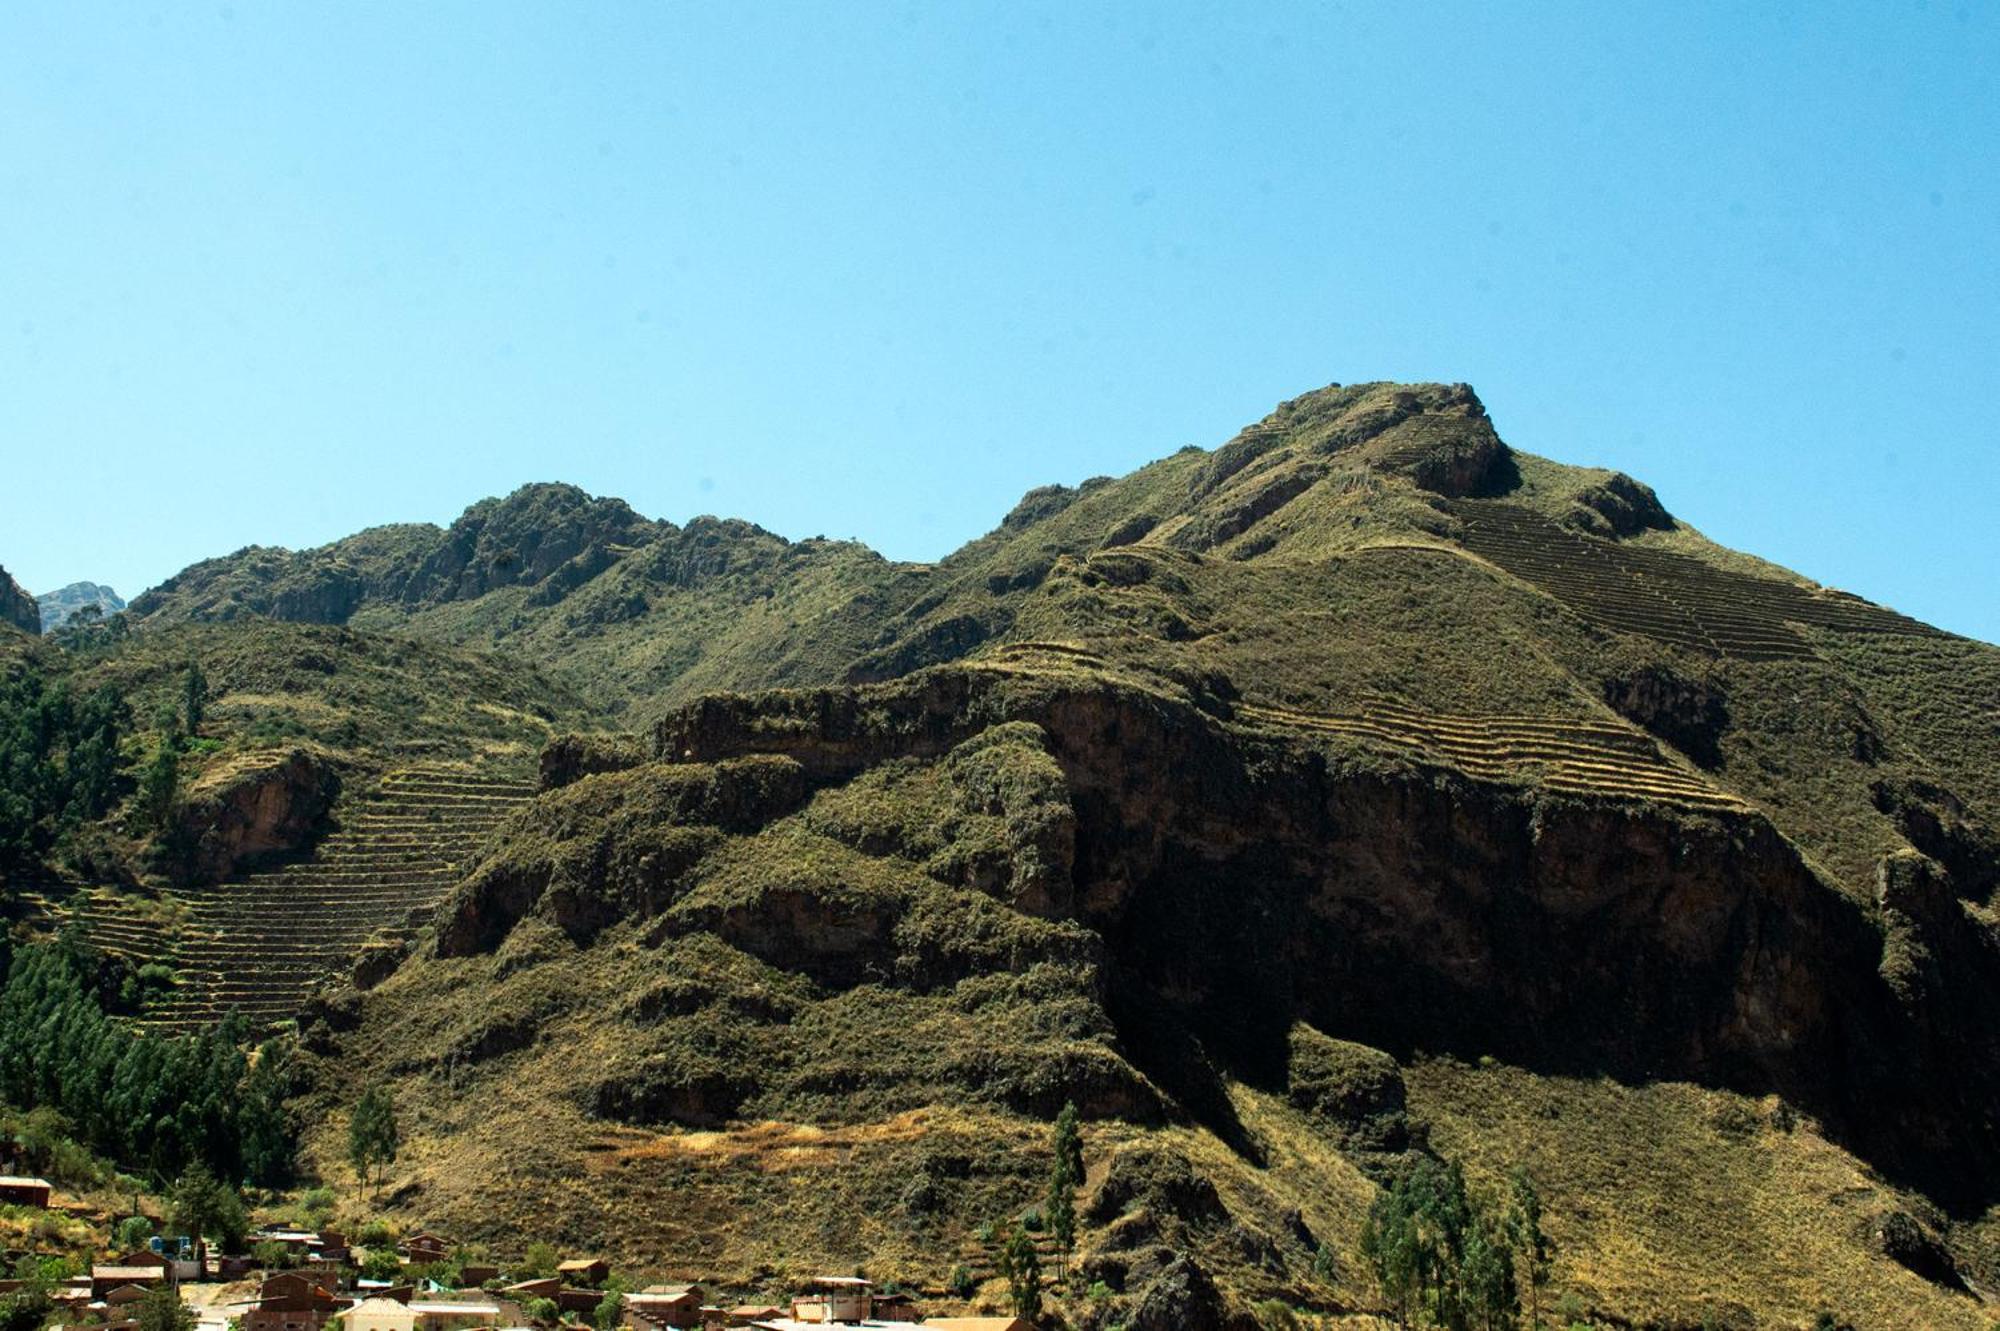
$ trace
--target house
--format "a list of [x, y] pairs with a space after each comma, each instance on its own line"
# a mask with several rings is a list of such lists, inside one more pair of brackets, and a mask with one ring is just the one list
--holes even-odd
[[323, 1305], [337, 1300], [337, 1288], [321, 1274], [299, 1271], [271, 1274], [259, 1285], [258, 1306], [274, 1308], [303, 1308]]
[[822, 1275], [809, 1280], [804, 1291], [793, 1299], [792, 1316], [797, 1321], [817, 1324], [868, 1321], [872, 1315], [872, 1282], [859, 1277]]
[[465, 1328], [498, 1326], [501, 1308], [492, 1302], [413, 1301], [403, 1307], [415, 1316], [415, 1331], [461, 1331]]
[[414, 1331], [417, 1319], [405, 1303], [378, 1297], [368, 1297], [358, 1302], [342, 1315], [343, 1331]]
[[583, 1258], [564, 1261], [557, 1266], [557, 1277], [565, 1282], [578, 1285], [599, 1285], [609, 1276], [609, 1265], [601, 1258]]
[[526, 1280], [504, 1287], [499, 1293], [512, 1301], [523, 1303], [542, 1298], [554, 1300], [561, 1289], [561, 1282], [553, 1277]]
[[93, 1266], [91, 1270], [91, 1295], [94, 1300], [102, 1300], [113, 1290], [126, 1285], [137, 1285], [143, 1289], [166, 1283], [169, 1277], [169, 1261], [160, 1254], [142, 1250], [116, 1258], [113, 1262]]
[[25, 1206], [40, 1209], [48, 1209], [53, 1186], [42, 1178], [6, 1175], [0, 1177], [0, 1204]]
[[698, 1286], [689, 1284], [652, 1285], [641, 1291], [625, 1294], [623, 1301], [623, 1324], [634, 1331], [654, 1331], [666, 1327], [694, 1327], [702, 1325], [700, 1313], [702, 1292]]
[[726, 1324], [733, 1327], [742, 1327], [784, 1316], [786, 1310], [777, 1305], [761, 1304], [742, 1304], [723, 1310]]
[[261, 1283], [256, 1304], [240, 1316], [240, 1331], [320, 1331], [335, 1317], [347, 1309], [349, 1301], [338, 1294], [334, 1284], [320, 1273], [286, 1272], [268, 1277]]
[[554, 1301], [560, 1313], [592, 1313], [602, 1302], [605, 1297], [604, 1292], [598, 1289], [570, 1287], [558, 1288]]
[[460, 1266], [460, 1283], [464, 1286], [479, 1286], [500, 1276], [500, 1268], [496, 1265], [472, 1263], [466, 1263]]
[[105, 1294], [103, 1301], [107, 1306], [114, 1308], [122, 1307], [140, 1302], [152, 1291], [148, 1288], [133, 1283], [116, 1287]]
[[881, 1321], [917, 1321], [914, 1297], [904, 1291], [890, 1293], [878, 1292], [872, 1296], [870, 1319]]
[[450, 1244], [441, 1236], [425, 1231], [408, 1237], [398, 1244], [398, 1250], [414, 1264], [427, 1265], [443, 1261], [449, 1256]]

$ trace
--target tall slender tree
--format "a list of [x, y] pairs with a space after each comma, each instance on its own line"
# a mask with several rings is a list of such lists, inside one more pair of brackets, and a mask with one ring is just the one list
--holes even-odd
[[366, 1189], [372, 1171], [395, 1161], [400, 1146], [399, 1132], [392, 1100], [385, 1088], [371, 1087], [363, 1092], [350, 1118], [348, 1141], [348, 1155]]
[[1066, 1275], [1075, 1243], [1077, 1218], [1075, 1204], [1075, 1190], [1083, 1180], [1083, 1160], [1078, 1113], [1073, 1102], [1068, 1102], [1058, 1116], [1052, 1132], [1053, 1160], [1045, 1206], [1045, 1213], [1049, 1228], [1056, 1240], [1063, 1271]]
[[206, 679], [198, 662], [190, 660], [183, 682], [182, 717], [184, 730], [190, 737], [198, 735], [200, 726], [204, 718], [208, 693]]
[[1508, 1220], [1515, 1251], [1518, 1255], [1518, 1283], [1527, 1292], [1531, 1331], [1541, 1331], [1540, 1301], [1543, 1289], [1550, 1283], [1556, 1246], [1542, 1229], [1542, 1203], [1532, 1181], [1524, 1169], [1518, 1168], [1513, 1172], [1511, 1205]]
[[1033, 1323], [1039, 1318], [1042, 1306], [1042, 1289], [1039, 1256], [1032, 1237], [1025, 1229], [1015, 1227], [1010, 1229], [1000, 1249], [998, 1262], [999, 1272], [1008, 1285], [1010, 1300], [1015, 1316]]

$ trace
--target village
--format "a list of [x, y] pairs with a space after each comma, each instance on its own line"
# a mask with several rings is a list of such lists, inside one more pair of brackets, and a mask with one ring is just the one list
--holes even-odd
[[[363, 1245], [332, 1229], [272, 1228], [250, 1230], [236, 1252], [213, 1253], [196, 1238], [152, 1236], [144, 1246], [91, 1263], [87, 1272], [51, 1281], [46, 1293], [60, 1325], [93, 1331], [157, 1331], [175, 1326], [202, 1331], [719, 1331], [724, 1328], [781, 1331], [832, 1326], [939, 1331], [1029, 1331], [1030, 1322], [1011, 1316], [925, 1316], [911, 1295], [856, 1275], [828, 1274], [806, 1278], [784, 1301], [721, 1302], [718, 1291], [691, 1281], [629, 1288], [601, 1257], [573, 1256], [547, 1263], [528, 1259], [507, 1267], [429, 1230]], [[56, 1205], [53, 1185], [41, 1178], [0, 1175], [0, 1206], [47, 1210]], [[16, 1294], [31, 1282], [21, 1277], [0, 1280], [0, 1298]]]

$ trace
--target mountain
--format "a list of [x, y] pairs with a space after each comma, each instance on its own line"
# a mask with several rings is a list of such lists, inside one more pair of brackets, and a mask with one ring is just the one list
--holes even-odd
[[[1416, 1158], [1450, 1159], [1485, 1196], [1523, 1168], [1542, 1190], [1566, 1319], [1624, 1326], [1808, 1326], [1823, 1310], [1858, 1327], [1986, 1327], [1979, 1290], [2000, 1284], [2000, 1021], [2000, 653], [1705, 540], [1634, 479], [1513, 449], [1466, 386], [1368, 384], [1305, 393], [1213, 450], [1186, 449], [1126, 476], [1033, 490], [990, 533], [931, 566], [705, 517], [680, 528], [558, 485], [476, 505], [449, 528], [384, 528], [310, 552], [251, 550], [191, 568], [132, 603], [133, 643], [176, 634], [162, 661], [277, 627], [462, 654], [540, 674], [584, 724], [541, 748], [540, 791], [440, 880], [423, 928], [381, 939], [299, 1016], [314, 1087], [300, 1104], [311, 1165], [344, 1183], [344, 1115], [361, 1086], [392, 1085], [406, 1128], [392, 1214], [506, 1251], [540, 1238], [747, 1292], [854, 1265], [927, 1291], [994, 1273], [981, 1230], [1041, 1202], [1050, 1118], [1068, 1100], [1085, 1115], [1086, 1184], [1074, 1324], [1208, 1327], [1260, 1299], [1337, 1313], [1382, 1306], [1361, 1251], [1370, 1202]], [[476, 713], [392, 708], [393, 687], [349, 702], [382, 753], [420, 715], [449, 730]], [[290, 926], [275, 886], [270, 913], [229, 917], [253, 939]]]
[[0, 622], [31, 634], [39, 634], [41, 630], [40, 611], [34, 598], [27, 593], [0, 566]]
[[74, 583], [37, 597], [44, 632], [51, 632], [61, 627], [72, 617], [87, 607], [94, 607], [100, 616], [108, 616], [125, 608], [125, 601], [109, 586], [83, 581]]
[[130, 611], [139, 624], [231, 621], [252, 616], [399, 633], [515, 654], [541, 663], [612, 717], [658, 707], [708, 690], [827, 679], [864, 648], [879, 604], [907, 600], [896, 589], [913, 575], [853, 543], [785, 540], [749, 523], [704, 517], [683, 526], [642, 518], [617, 499], [593, 498], [572, 485], [538, 484], [472, 506], [447, 529], [418, 525], [378, 528], [326, 546], [298, 552], [253, 547], [190, 567], [135, 599]]

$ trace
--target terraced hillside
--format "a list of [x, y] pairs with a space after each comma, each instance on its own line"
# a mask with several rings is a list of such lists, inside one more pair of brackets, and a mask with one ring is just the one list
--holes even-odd
[[1501, 501], [1463, 500], [1452, 507], [1464, 522], [1463, 544], [1474, 553], [1552, 594], [1586, 618], [1608, 627], [1728, 658], [1751, 661], [1811, 657], [1811, 648], [1794, 624], [1862, 632], [1936, 634], [1932, 627], [1850, 596], [1815, 592], [1794, 584], [1732, 572], [1689, 556], [1579, 535], [1522, 505]]
[[[369, 940], [400, 941], [422, 923], [495, 826], [533, 793], [532, 783], [511, 772], [411, 765], [386, 774], [374, 795], [358, 806], [319, 846], [311, 860], [187, 894], [192, 910], [169, 955], [179, 971], [179, 986], [148, 1013], [148, 1024], [191, 1027], [219, 1021], [233, 1007], [260, 1031], [290, 1019], [319, 982], [348, 965]], [[106, 934], [113, 947], [139, 940]], [[85, 924], [96, 937], [95, 920]]]
[[1734, 810], [1746, 807], [1741, 799], [1668, 761], [1653, 740], [1627, 727], [1526, 716], [1449, 716], [1419, 711], [1379, 698], [1358, 715], [1320, 715], [1246, 705], [1237, 710], [1248, 718], [1294, 727], [1344, 734], [1421, 752], [1482, 780], [1506, 780], [1533, 772], [1547, 791], [1585, 796], [1662, 800], [1695, 807]]
[[[1660, 800], [1696, 808], [1735, 811], [1748, 807], [1743, 799], [1667, 756], [1658, 742], [1633, 726], [1613, 720], [1587, 720], [1523, 714], [1458, 715], [1421, 709], [1375, 694], [1354, 712], [1314, 712], [1241, 702], [1231, 709], [1235, 719], [1255, 724], [1345, 736], [1374, 743], [1456, 769], [1477, 780], [1511, 783], [1531, 782], [1552, 793], [1616, 799]], [[1028, 678], [1082, 668], [1115, 678], [1120, 672], [1107, 658], [1076, 643], [1033, 640], [1006, 644], [978, 660], [978, 667]]]

